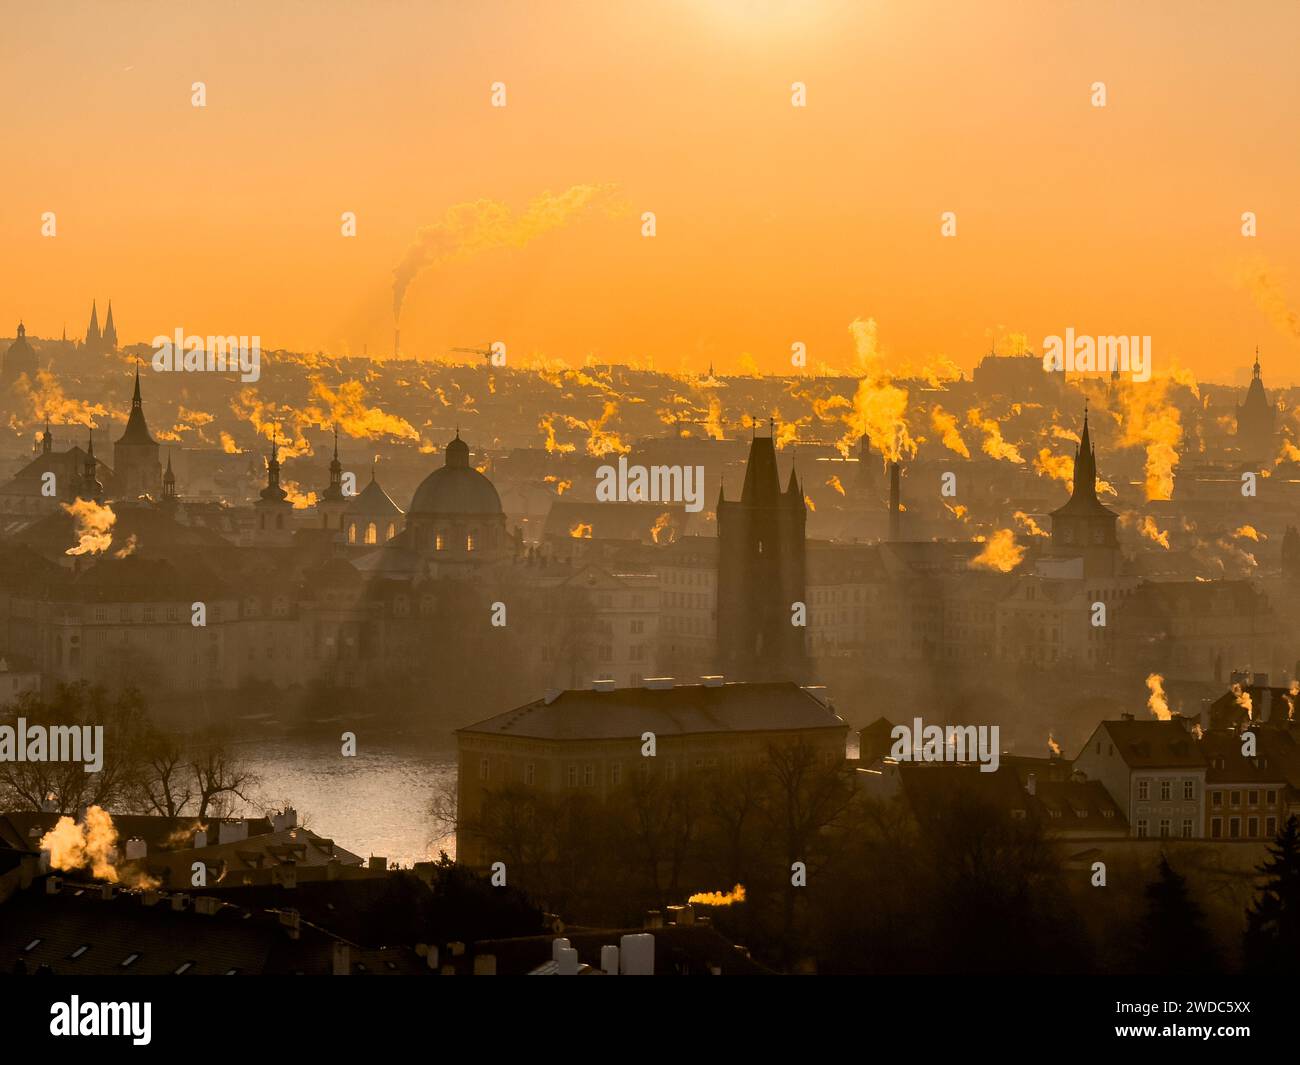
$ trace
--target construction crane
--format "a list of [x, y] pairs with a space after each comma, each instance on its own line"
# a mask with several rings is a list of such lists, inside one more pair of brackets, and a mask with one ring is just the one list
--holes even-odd
[[[500, 365], [493, 358], [498, 355], [497, 344], [491, 347], [485, 348], [457, 347], [450, 349], [454, 352], [476, 354], [483, 356], [490, 363], [494, 365]], [[500, 345], [500, 355], [504, 362], [504, 346]]]

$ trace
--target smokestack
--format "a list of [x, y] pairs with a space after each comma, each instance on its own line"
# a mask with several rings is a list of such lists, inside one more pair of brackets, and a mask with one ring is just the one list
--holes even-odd
[[900, 469], [898, 461], [890, 461], [889, 466], [890, 485], [889, 492], [889, 540], [897, 542], [900, 538]]
[[1036, 795], [1036, 772], [1029, 772], [1027, 776], [1026, 790], [1028, 795], [1032, 796]]

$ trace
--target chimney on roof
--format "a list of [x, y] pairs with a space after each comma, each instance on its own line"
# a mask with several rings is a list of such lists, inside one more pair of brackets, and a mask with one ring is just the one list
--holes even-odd
[[387, 868], [387, 861], [386, 857], [370, 855], [368, 862], [368, 868], [372, 870], [378, 870], [385, 871]]
[[712, 688], [724, 686], [725, 678], [723, 675], [705, 675], [700, 678], [703, 686]]
[[1121, 720], [1127, 721], [1131, 721], [1135, 720], [1133, 713], [1120, 713]]
[[208, 915], [215, 915], [223, 905], [217, 898], [210, 896], [198, 896], [194, 902], [194, 910], [197, 914]]
[[557, 950], [555, 960], [558, 966], [558, 975], [577, 975], [579, 968], [578, 953], [576, 949], [566, 947]]
[[1031, 796], [1036, 796], [1036, 772], [1030, 771], [1027, 776], [1026, 786], [1026, 793]]
[[170, 899], [171, 909], [175, 912], [182, 912], [187, 908], [188, 900], [188, 896], [183, 893], [177, 893], [172, 895]]
[[244, 841], [248, 838], [248, 821], [241, 819], [223, 820], [219, 823], [218, 834], [218, 842], [221, 844]]
[[279, 924], [285, 928], [290, 939], [296, 940], [300, 938], [301, 918], [299, 911], [295, 909], [287, 909], [279, 912]]
[[203, 829], [195, 830], [193, 845], [194, 849], [202, 849], [207, 847], [208, 843], [208, 836], [207, 831]]
[[62, 890], [63, 880], [60, 876], [49, 876], [45, 882], [46, 895], [56, 895]]
[[600, 963], [601, 970], [609, 975], [619, 975], [619, 948], [613, 944], [601, 946]]
[[127, 861], [137, 860], [145, 858], [147, 854], [147, 845], [145, 841], [138, 837], [131, 837], [126, 842], [125, 857]]
[[644, 688], [651, 690], [664, 690], [673, 688], [675, 684], [675, 678], [671, 677], [649, 677], [644, 679]]
[[592, 690], [596, 692], [611, 692], [615, 690], [615, 681], [611, 678], [599, 678], [592, 681]]

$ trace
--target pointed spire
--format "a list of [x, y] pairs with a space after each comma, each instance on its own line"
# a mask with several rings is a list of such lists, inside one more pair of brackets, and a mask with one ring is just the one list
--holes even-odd
[[1079, 445], [1076, 452], [1071, 500], [1089, 501], [1096, 502], [1096, 461], [1095, 446], [1091, 441], [1088, 415], [1087, 400], [1085, 400], [1084, 418]]
[[1255, 358], [1253, 370], [1253, 375], [1254, 379], [1261, 379], [1261, 369], [1259, 357], [1259, 347], [1257, 344], [1255, 351]]
[[142, 403], [140, 384], [139, 359], [136, 358], [134, 389], [132, 403], [133, 408], [137, 408], [141, 407]]
[[117, 336], [113, 318], [111, 298], [108, 305], [108, 312], [102, 336], [106, 348], [110, 350], [115, 350], [117, 345]]
[[97, 349], [101, 339], [100, 329], [98, 323], [97, 306], [96, 302], [92, 299], [92, 312], [85, 339], [84, 346], [93, 351]]

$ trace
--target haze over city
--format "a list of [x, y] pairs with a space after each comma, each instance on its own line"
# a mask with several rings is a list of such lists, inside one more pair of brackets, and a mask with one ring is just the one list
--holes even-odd
[[[502, 339], [515, 357], [652, 363], [661, 369], [786, 371], [792, 342], [806, 344], [810, 367], [852, 365], [846, 323], [871, 316], [895, 368], [946, 359], [966, 370], [995, 345], [1004, 352], [1064, 330], [1152, 335], [1157, 370], [1176, 362], [1203, 379], [1245, 384], [1240, 353], [1260, 344], [1286, 385], [1299, 352], [1300, 228], [1288, 196], [1300, 175], [1289, 51], [1300, 17], [1291, 4], [1211, 5], [768, 3], [715, 3], [530, 5], [525, 3], [256, 6], [79, 3], [10, 11], [0, 96], [11, 102], [0, 288], [38, 336], [81, 327], [81, 293], [96, 292], [132, 308], [122, 340], [137, 343], [181, 325], [195, 334], [258, 333], [267, 348], [391, 356], [394, 274], [427, 227], [439, 227], [460, 204], [488, 206], [501, 239], [419, 272], [406, 297], [401, 323], [404, 353], [428, 358]], [[579, 187], [601, 191], [597, 201], [529, 240], [529, 206]], [[41, 237], [41, 212], [58, 212], [58, 240]], [[940, 239], [940, 212], [956, 213], [957, 238]], [[342, 212], [356, 212], [356, 239], [340, 239]], [[658, 236], [643, 240], [639, 216], [656, 212]], [[488, 107], [492, 83], [505, 84], [509, 106]], [[807, 85], [807, 108], [789, 106], [793, 82]], [[1086, 106], [1097, 81], [1107, 85], [1107, 107]], [[190, 106], [193, 82], [207, 84], [207, 107]], [[1257, 215], [1258, 236], [1242, 239], [1240, 216]]]

